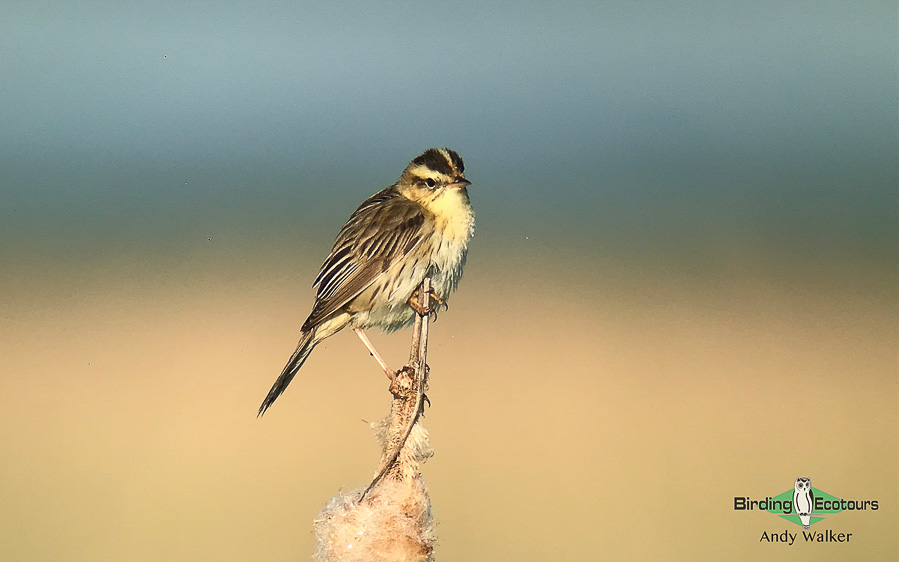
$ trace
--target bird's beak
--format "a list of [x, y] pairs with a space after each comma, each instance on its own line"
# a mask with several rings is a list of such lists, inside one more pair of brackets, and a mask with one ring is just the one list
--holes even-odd
[[472, 185], [470, 181], [464, 178], [455, 178], [455, 181], [448, 187], [458, 188], [462, 188]]

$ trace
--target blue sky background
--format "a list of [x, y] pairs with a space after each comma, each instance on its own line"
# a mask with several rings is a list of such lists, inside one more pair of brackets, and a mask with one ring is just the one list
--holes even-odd
[[145, 251], [176, 252], [185, 239], [223, 239], [238, 231], [245, 243], [274, 230], [286, 243], [312, 235], [319, 260], [340, 224], [360, 200], [394, 180], [407, 161], [430, 145], [448, 145], [466, 159], [483, 247], [509, 240], [635, 256], [701, 255], [739, 239], [791, 260], [806, 258], [891, 263], [896, 239], [897, 132], [896, 5], [890, 2], [696, 2], [472, 3], [132, 2], [25, 2], [4, 6], [0, 26], [3, 125], [0, 129], [0, 227], [6, 256], [55, 262], [71, 255]]

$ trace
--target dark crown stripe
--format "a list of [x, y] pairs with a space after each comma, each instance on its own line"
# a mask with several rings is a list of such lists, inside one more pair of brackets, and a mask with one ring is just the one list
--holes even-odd
[[456, 169], [460, 173], [464, 173], [464, 164], [460, 156], [454, 151], [447, 148], [446, 151], [452, 160], [452, 164]]
[[449, 149], [443, 149], [446, 153], [438, 149], [432, 148], [427, 150], [412, 161], [413, 164], [426, 166], [430, 169], [448, 176], [452, 176], [459, 172], [461, 173], [464, 169], [461, 158], [453, 151]]

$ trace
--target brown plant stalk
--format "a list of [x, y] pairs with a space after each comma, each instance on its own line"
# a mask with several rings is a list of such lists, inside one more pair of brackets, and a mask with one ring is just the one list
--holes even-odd
[[361, 493], [357, 490], [338, 494], [329, 501], [315, 520], [315, 533], [320, 545], [315, 557], [320, 561], [362, 562], [412, 561], [423, 562], [432, 560], [435, 537], [429, 495], [419, 472], [419, 465], [432, 455], [426, 430], [418, 422], [422, 413], [427, 385], [428, 369], [426, 363], [431, 294], [430, 279], [426, 278], [420, 287], [421, 309], [426, 313], [417, 315], [414, 323], [409, 364], [395, 374], [390, 385], [392, 397], [390, 412], [381, 422], [371, 424], [382, 447], [382, 459], [375, 477]]

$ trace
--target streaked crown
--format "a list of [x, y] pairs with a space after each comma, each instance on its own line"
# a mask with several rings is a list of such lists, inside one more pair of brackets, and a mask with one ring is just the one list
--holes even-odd
[[448, 148], [430, 148], [420, 155], [413, 159], [403, 172], [400, 179], [400, 183], [417, 184], [430, 189], [457, 183], [460, 188], [470, 184], [464, 177], [464, 164], [460, 156], [454, 151]]

